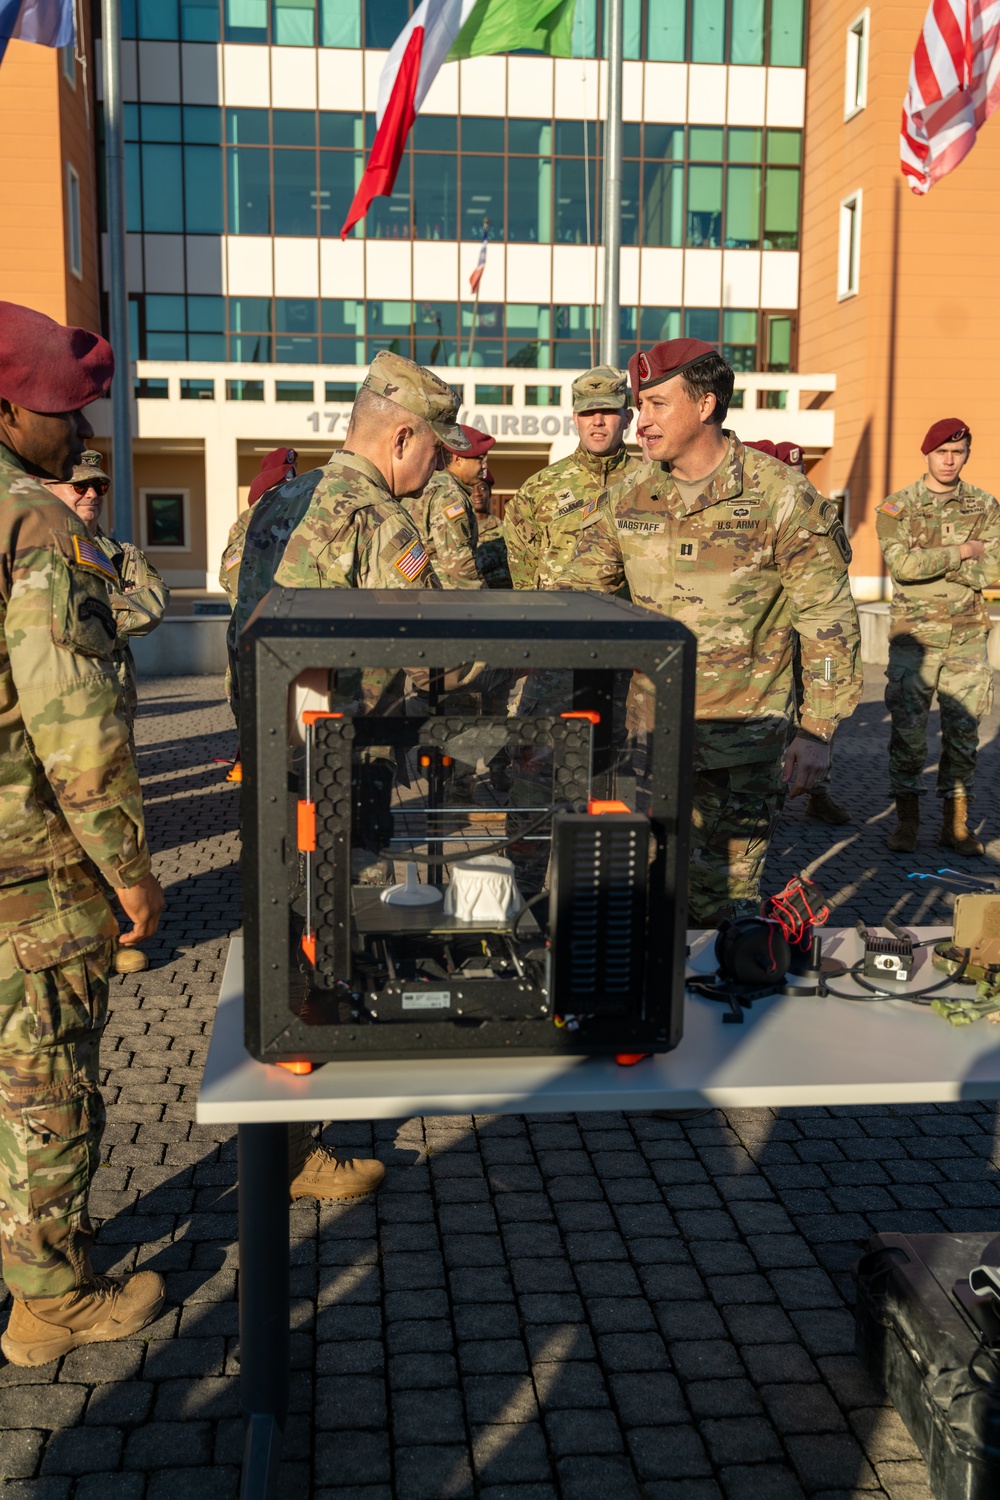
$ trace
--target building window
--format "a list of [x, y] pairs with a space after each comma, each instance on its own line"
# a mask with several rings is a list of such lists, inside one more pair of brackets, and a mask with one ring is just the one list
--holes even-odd
[[64, 78], [72, 88], [76, 89], [76, 66], [75, 45], [71, 43], [60, 48], [61, 70]]
[[[248, 43], [281, 46], [390, 49], [419, 0], [122, 0], [122, 31], [125, 38]], [[802, 67], [805, 0], [624, 0], [623, 46], [625, 58], [759, 65]], [[610, 7], [606, 0], [577, 0], [573, 17], [571, 46], [573, 56], [591, 58], [606, 51]]]
[[851, 24], [847, 30], [845, 85], [845, 119], [850, 119], [865, 107], [867, 100], [867, 81], [870, 11], [867, 7]]
[[67, 199], [66, 206], [67, 228], [67, 251], [69, 267], [73, 274], [82, 279], [82, 241], [80, 187], [80, 176], [71, 165], [67, 164]]
[[190, 550], [189, 535], [189, 490], [166, 491], [140, 488], [141, 544], [144, 549], [186, 552]]
[[862, 192], [860, 188], [855, 194], [840, 203], [838, 271], [838, 298], [842, 299], [858, 294], [862, 201]]

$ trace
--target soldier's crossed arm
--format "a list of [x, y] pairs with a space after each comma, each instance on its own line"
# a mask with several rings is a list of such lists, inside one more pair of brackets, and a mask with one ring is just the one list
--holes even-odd
[[582, 508], [580, 529], [573, 555], [562, 564], [557, 560], [550, 570], [543, 567], [540, 588], [577, 589], [608, 593], [616, 593], [627, 580], [611, 495], [605, 491], [601, 496], [587, 501]]
[[12, 678], [31, 745], [75, 838], [106, 879], [117, 889], [138, 883], [149, 871], [140, 790], [112, 658], [117, 633], [108, 593], [109, 576], [100, 569], [103, 557], [81, 530], [47, 530], [38, 515], [15, 554], [5, 625]]
[[991, 495], [984, 501], [984, 512], [973, 527], [969, 539], [982, 541], [984, 545], [983, 555], [979, 558], [967, 558], [961, 561], [953, 576], [955, 580], [969, 587], [980, 591], [997, 583], [1000, 578], [1000, 505]]
[[877, 508], [876, 517], [877, 534], [891, 578], [897, 583], [911, 583], [931, 581], [957, 569], [961, 562], [959, 544], [931, 547], [917, 545], [914, 541], [909, 515], [905, 503], [891, 497]]
[[784, 589], [791, 603], [792, 623], [800, 639], [804, 698], [800, 724], [806, 733], [829, 741], [838, 722], [854, 711], [861, 694], [860, 627], [848, 577], [851, 549], [835, 506], [820, 498], [812, 486], [797, 489], [791, 506], [783, 506], [775, 540], [775, 560]]

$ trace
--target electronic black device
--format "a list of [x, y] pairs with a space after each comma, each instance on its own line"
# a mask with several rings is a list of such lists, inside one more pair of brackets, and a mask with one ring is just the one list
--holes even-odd
[[[243, 718], [243, 862], [246, 917], [245, 1032], [248, 1049], [262, 1061], [304, 1064], [361, 1057], [655, 1052], [676, 1046], [682, 1031], [695, 646], [684, 626], [618, 599], [566, 592], [275, 590], [258, 607], [239, 640], [239, 669]], [[384, 880], [392, 865], [398, 889], [387, 902]], [[640, 711], [628, 696], [641, 683]]]
[[866, 978], [882, 981], [889, 980], [904, 983], [910, 979], [914, 965], [914, 946], [912, 938], [902, 930], [887, 920], [886, 925], [892, 936], [886, 937], [872, 932], [859, 922], [856, 926], [864, 944], [864, 955], [862, 971]]

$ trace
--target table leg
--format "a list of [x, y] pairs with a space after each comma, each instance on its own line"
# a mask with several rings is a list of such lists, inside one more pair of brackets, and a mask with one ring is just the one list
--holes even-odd
[[240, 1402], [247, 1423], [240, 1500], [273, 1500], [288, 1404], [290, 1356], [289, 1207], [288, 1179], [289, 1167], [288, 1126], [283, 1124], [245, 1124], [238, 1127]]

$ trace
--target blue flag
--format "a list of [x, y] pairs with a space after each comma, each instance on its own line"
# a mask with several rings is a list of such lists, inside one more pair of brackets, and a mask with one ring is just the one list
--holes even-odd
[[55, 48], [71, 44], [75, 38], [74, 0], [0, 0], [0, 59], [2, 59], [8, 41], [13, 38]]

